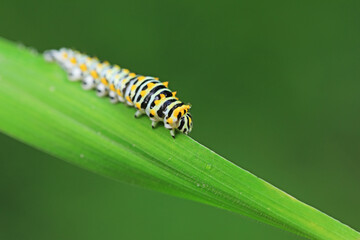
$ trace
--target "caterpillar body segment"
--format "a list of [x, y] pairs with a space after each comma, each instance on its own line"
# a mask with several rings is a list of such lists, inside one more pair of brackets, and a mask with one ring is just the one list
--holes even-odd
[[152, 122], [153, 129], [160, 121], [164, 123], [165, 128], [169, 129], [172, 137], [175, 137], [175, 129], [186, 134], [191, 132], [193, 125], [191, 114], [189, 113], [190, 105], [186, 105], [176, 97], [176, 92], [172, 92], [168, 87], [168, 82], [160, 82], [158, 78], [148, 76], [138, 75], [128, 70], [117, 65], [110, 65], [109, 61], [101, 62], [96, 58], [88, 56], [72, 49], [62, 48], [59, 50], [49, 50], [44, 52], [45, 61], [56, 62], [67, 72], [70, 81], [82, 81], [82, 87], [86, 90], [95, 89], [98, 96], [101, 97], [109, 96], [111, 103], [122, 102], [137, 109], [134, 117], [139, 117], [146, 114]]

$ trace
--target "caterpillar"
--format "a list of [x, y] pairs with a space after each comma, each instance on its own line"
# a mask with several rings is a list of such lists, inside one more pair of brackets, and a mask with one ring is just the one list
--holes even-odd
[[172, 92], [168, 87], [168, 82], [160, 82], [158, 78], [149, 76], [139, 75], [117, 65], [112, 65], [106, 61], [101, 62], [98, 58], [89, 56], [74, 50], [66, 48], [62, 48], [58, 50], [52, 49], [44, 52], [44, 59], [49, 62], [56, 62], [67, 72], [69, 81], [82, 81], [82, 85], [83, 89], [88, 90], [95, 89], [98, 96], [101, 97], [109, 96], [111, 103], [122, 102], [129, 106], [132, 106], [136, 108], [135, 118], [145, 114], [151, 119], [153, 129], [159, 122], [163, 122], [165, 128], [169, 129], [172, 137], [175, 138], [176, 130], [188, 135], [192, 130], [193, 124], [192, 117], [188, 110], [192, 107], [180, 101], [176, 96], [176, 92]]

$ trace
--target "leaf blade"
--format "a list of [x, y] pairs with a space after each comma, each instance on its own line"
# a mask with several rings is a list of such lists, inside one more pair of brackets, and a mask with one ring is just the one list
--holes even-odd
[[105, 176], [181, 197], [201, 202], [242, 214], [309, 238], [320, 239], [360, 239], [360, 234], [354, 230], [313, 208], [303, 203], [235, 165], [188, 137], [180, 134], [173, 140], [166, 129], [160, 127], [155, 130], [151, 129], [148, 118], [133, 119], [134, 110], [123, 105], [110, 105], [107, 99], [99, 99], [91, 92], [83, 91], [78, 84], [67, 82], [65, 73], [56, 65], [44, 62], [41, 56], [34, 55], [4, 40], [0, 40], [0, 130], [5, 133], [52, 155]]

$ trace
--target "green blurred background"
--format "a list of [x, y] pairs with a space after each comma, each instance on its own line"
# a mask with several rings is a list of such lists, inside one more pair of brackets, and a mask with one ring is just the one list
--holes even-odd
[[[218, 2], [202, 1], [68, 1], [54, 2], [50, 1], [2, 0], [0, 4], [0, 35], [42, 51], [49, 48], [72, 47], [129, 68], [140, 73], [157, 76], [170, 81], [170, 87], [178, 92], [181, 98], [192, 103], [192, 113], [195, 123], [192, 137], [244, 168], [296, 197], [360, 231], [360, 188], [359, 160], [360, 147], [360, 1], [237, 1], [225, 0]], [[302, 239], [289, 233], [226, 211], [116, 182], [83, 170], [31, 148], [4, 135], [0, 135], [0, 240], [27, 239], [270, 239]]]

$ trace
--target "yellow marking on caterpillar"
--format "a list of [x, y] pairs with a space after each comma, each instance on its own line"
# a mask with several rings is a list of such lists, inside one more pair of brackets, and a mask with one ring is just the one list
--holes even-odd
[[132, 102], [129, 96], [126, 97], [126, 98], [128, 102], [132, 103]]
[[166, 121], [170, 124], [174, 123], [173, 122], [173, 119], [171, 118], [170, 118]]
[[154, 117], [156, 114], [156, 113], [154, 109], [151, 109], [150, 111], [150, 115], [151, 113]]
[[68, 58], [68, 55], [65, 51], [62, 56], [63, 56], [64, 59]]
[[141, 107], [140, 103], [136, 103], [136, 106], [140, 111]]
[[144, 76], [140, 76], [139, 78], [138, 76], [138, 81], [142, 81], [146, 78]]
[[147, 86], [149, 89], [153, 87], [155, 84], [153, 83], [148, 83]]
[[85, 64], [82, 64], [79, 66], [80, 68], [83, 72], [87, 70], [87, 68]]
[[104, 78], [101, 78], [101, 83], [103, 83], [106, 87], [108, 84], [108, 80], [107, 82], [106, 78], [102, 77]]
[[159, 80], [159, 78], [157, 77], [154, 78], [155, 80]]
[[[137, 75], [134, 73], [130, 73], [129, 76], [131, 78], [135, 77]], [[127, 69], [126, 68], [126, 70], [127, 70]]]
[[[123, 69], [124, 73], [127, 74], [130, 72], [128, 69]], [[135, 74], [134, 75], [135, 77]]]
[[191, 116], [190, 118], [189, 116], [189, 124], [191, 124], [192, 120]]
[[163, 84], [167, 89], [168, 85], [168, 82], [163, 82]]
[[181, 113], [181, 116], [180, 117], [184, 115], [185, 112], [187, 112], [188, 106], [186, 105], [179, 107], [175, 109], [173, 113], [175, 115], [173, 116], [178, 116], [179, 113]]
[[134, 85], [131, 87], [131, 91], [134, 91], [136, 89], [136, 85]]
[[140, 92], [140, 94], [142, 97], [146, 94], [146, 90], [144, 90]]
[[175, 97], [176, 97], [177, 92], [175, 91], [176, 92], [172, 92], [172, 96]]
[[122, 96], [122, 94], [120, 90], [121, 89], [117, 89], [116, 91], [119, 96]]
[[176, 108], [173, 112], [173, 115], [176, 116], [177, 116], [180, 111], [180, 108], [182, 107], [180, 107]]
[[154, 101], [155, 105], [157, 105], [165, 98], [166, 98], [164, 94], [160, 94], [160, 98], [161, 99], [157, 100]]
[[184, 105], [180, 107], [178, 107], [178, 108], [174, 110], [173, 114], [175, 115], [173, 116], [178, 116], [179, 113], [181, 113], [180, 116], [181, 117], [190, 109], [190, 105]]
[[98, 79], [99, 76], [98, 75], [96, 71], [94, 70], [93, 69], [90, 73], [90, 74], [94, 79]]
[[110, 88], [111, 91], [115, 91], [115, 87], [114, 84], [110, 84], [109, 88]]
[[76, 64], [77, 60], [76, 62], [76, 58], [72, 57], [70, 60], [70, 61], [72, 64]]
[[109, 65], [109, 62], [108, 61], [104, 61], [103, 64], [108, 65]]

